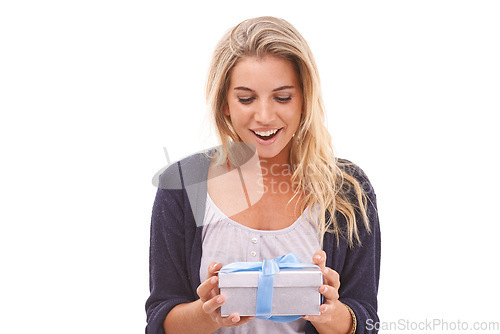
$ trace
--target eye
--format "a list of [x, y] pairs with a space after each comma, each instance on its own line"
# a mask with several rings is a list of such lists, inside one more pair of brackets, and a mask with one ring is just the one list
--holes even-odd
[[291, 100], [291, 97], [276, 97], [276, 100], [281, 103], [285, 103]]
[[252, 102], [255, 99], [252, 97], [248, 97], [250, 98], [238, 98], [239, 102], [244, 104], [248, 104]]

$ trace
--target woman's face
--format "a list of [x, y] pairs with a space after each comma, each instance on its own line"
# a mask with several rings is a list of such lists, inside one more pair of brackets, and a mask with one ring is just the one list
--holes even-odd
[[251, 57], [244, 57], [233, 67], [230, 78], [230, 85], [227, 98], [228, 104], [224, 110], [225, 114], [230, 116], [233, 127], [243, 142], [253, 144], [256, 148], [260, 158], [273, 158], [279, 156], [288, 161], [291, 139], [298, 127], [302, 111], [303, 98], [298, 79], [291, 62], [284, 59], [268, 55], [263, 58]]

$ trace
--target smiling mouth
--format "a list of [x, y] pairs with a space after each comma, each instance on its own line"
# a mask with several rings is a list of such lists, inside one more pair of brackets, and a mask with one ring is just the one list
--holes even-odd
[[256, 131], [251, 130], [256, 136], [263, 140], [268, 140], [272, 138], [278, 134], [281, 130], [281, 128], [279, 129], [275, 132], [266, 136], [267, 135], [262, 135], [255, 132]]

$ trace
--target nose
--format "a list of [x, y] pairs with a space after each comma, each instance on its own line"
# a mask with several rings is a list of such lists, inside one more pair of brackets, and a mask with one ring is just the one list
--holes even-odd
[[255, 109], [254, 117], [257, 122], [265, 125], [267, 124], [271, 124], [277, 117], [277, 116], [272, 105], [269, 101], [261, 101], [261, 103], [256, 106], [256, 111]]

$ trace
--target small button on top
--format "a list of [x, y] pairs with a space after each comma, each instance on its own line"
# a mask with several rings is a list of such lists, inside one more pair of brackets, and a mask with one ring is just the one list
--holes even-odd
[[257, 241], [257, 237], [256, 239], [255, 237], [251, 239], [252, 243], [256, 244], [258, 240]]
[[255, 251], [251, 251], [250, 254], [251, 256], [255, 257], [256, 256], [256, 252]]

